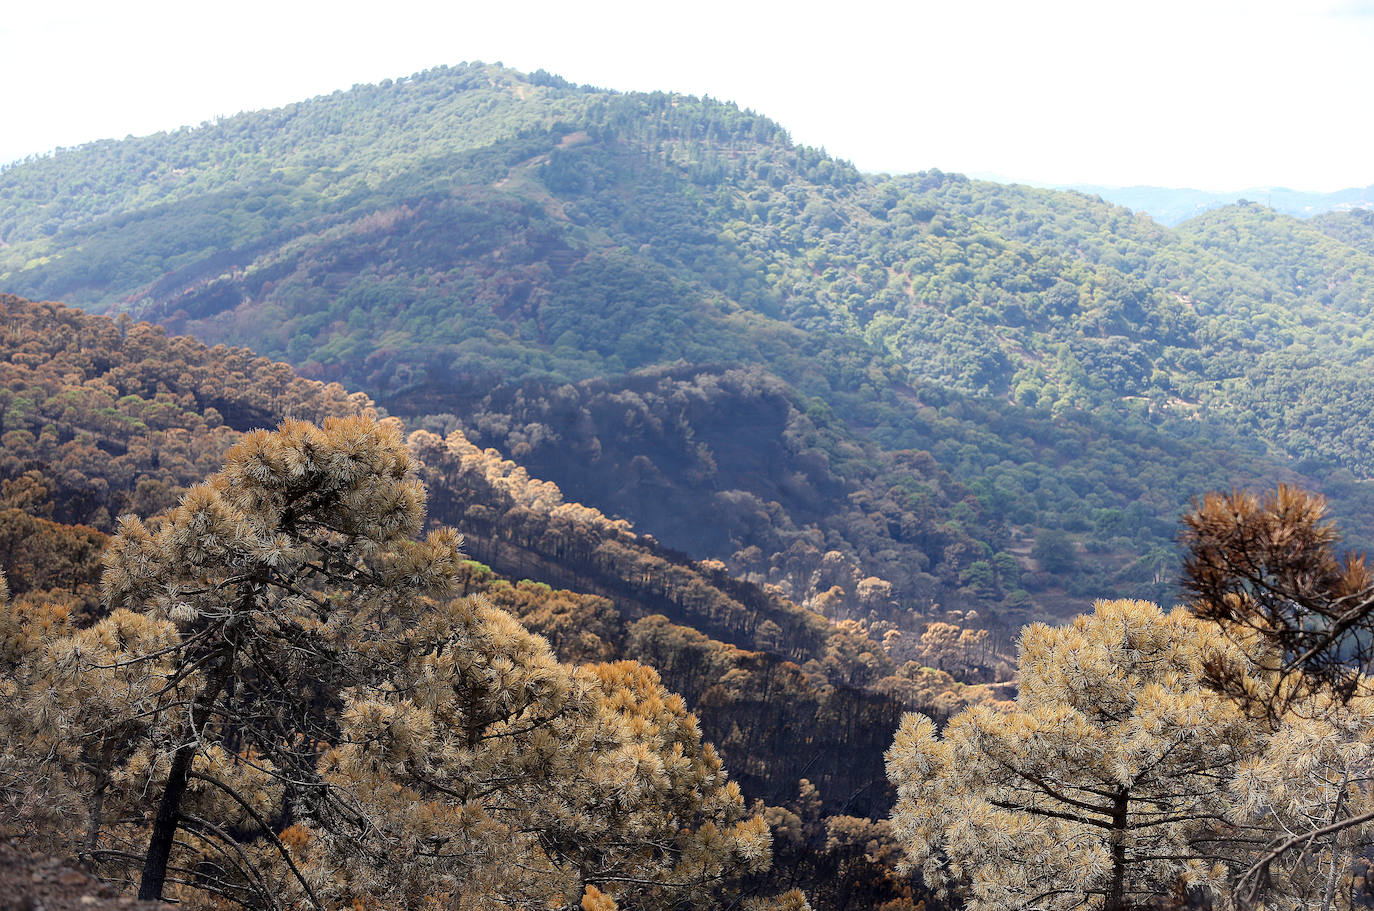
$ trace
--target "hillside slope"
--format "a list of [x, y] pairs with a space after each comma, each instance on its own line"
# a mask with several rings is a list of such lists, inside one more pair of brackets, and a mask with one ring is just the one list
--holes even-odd
[[868, 178], [817, 150], [795, 146], [771, 120], [716, 101], [664, 94], [613, 94], [491, 66], [465, 65], [144, 139], [96, 144], [0, 172], [0, 288], [143, 316], [211, 341], [248, 345], [317, 377], [364, 389], [390, 410], [444, 433], [455, 428], [528, 464], [579, 500], [627, 517], [671, 546], [715, 559], [829, 613], [877, 618], [893, 610], [980, 609], [1013, 625], [1033, 613], [1067, 614], [1102, 593], [1172, 599], [1174, 522], [1189, 498], [1206, 489], [1291, 480], [1326, 490], [1345, 505], [1347, 528], [1370, 528], [1370, 440], [1359, 416], [1374, 403], [1374, 349], [1369, 341], [1373, 258], [1353, 232], [1324, 231], [1252, 205], [1224, 208], [1174, 230], [1081, 194], [988, 184], [942, 173]]
[[[855, 900], [874, 906], [912, 894], [912, 882], [893, 868], [891, 850], [877, 856], [865, 846], [892, 803], [882, 757], [905, 707], [940, 713], [995, 695], [992, 686], [959, 683], [948, 673], [902, 659], [901, 637], [851, 623], [834, 623], [709, 564], [696, 563], [588, 507], [566, 500], [558, 488], [452, 432], [446, 438], [418, 429], [408, 436], [428, 492], [429, 520], [463, 530], [468, 561], [461, 571], [464, 594], [481, 594], [547, 638], [563, 660], [576, 663], [635, 659], [658, 668], [667, 687], [684, 695], [750, 800], [766, 801], [779, 832], [775, 848], [779, 869], [736, 885], [745, 895], [804, 886], [816, 909], [842, 909]], [[84, 628], [109, 610], [98, 595], [101, 551], [119, 513], [151, 516], [175, 504], [249, 429], [293, 416], [311, 419], [375, 411], [367, 396], [295, 376], [288, 367], [242, 350], [210, 346], [122, 316], [118, 320], [0, 294], [0, 406], [5, 454], [0, 461], [0, 568], [21, 604], [55, 604]], [[959, 669], [963, 676], [991, 676], [985, 642], [978, 657], [966, 648]], [[866, 834], [857, 844], [829, 837], [830, 819]]]

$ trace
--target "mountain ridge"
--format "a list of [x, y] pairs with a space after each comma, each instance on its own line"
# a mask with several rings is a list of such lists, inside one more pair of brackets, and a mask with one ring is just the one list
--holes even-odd
[[[901, 610], [980, 609], [1015, 625], [1029, 613], [1063, 614], [1106, 590], [1168, 600], [1173, 526], [1189, 498], [1206, 489], [1294, 480], [1338, 494], [1352, 517], [1370, 515], [1368, 434], [1348, 418], [1373, 402], [1370, 263], [1359, 221], [1305, 223], [1252, 206], [1231, 206], [1175, 230], [1086, 195], [989, 184], [939, 172], [869, 178], [818, 150], [795, 146], [774, 121], [720, 102], [662, 93], [605, 93], [550, 77], [470, 64], [230, 119], [197, 131], [69, 153], [0, 175], [0, 283], [25, 293], [129, 311], [211, 340], [245, 343], [312, 376], [367, 390], [389, 409], [530, 461], [578, 499], [660, 525], [645, 529], [813, 605], [869, 616], [857, 584], [870, 576], [891, 583]], [[779, 417], [721, 432], [711, 408], [753, 408], [768, 400]], [[1063, 533], [1073, 552], [1050, 574], [1031, 552]], [[615, 483], [632, 467], [668, 498], [620, 496]], [[716, 371], [755, 370], [754, 378], [723, 392]], [[1292, 246], [1283, 262], [1266, 252], [1265, 239], [1284, 235]], [[706, 524], [693, 505], [709, 503], [730, 521]], [[749, 454], [782, 453], [760, 473]], [[105, 202], [84, 202], [75, 173]], [[37, 207], [42, 198], [64, 199], [62, 212]], [[1311, 276], [1292, 271], [1298, 259], [1315, 261]], [[829, 553], [852, 569], [826, 570]]]
[[1071, 190], [1101, 197], [1118, 205], [1149, 214], [1163, 224], [1174, 226], [1213, 209], [1245, 201], [1253, 201], [1295, 217], [1308, 218], [1330, 212], [1374, 209], [1374, 185], [1363, 187], [1350, 187], [1334, 191], [1305, 191], [1282, 187], [1254, 187], [1233, 191], [1212, 191], [1144, 185], [1116, 186], [1085, 184], [1063, 184], [1052, 188]]

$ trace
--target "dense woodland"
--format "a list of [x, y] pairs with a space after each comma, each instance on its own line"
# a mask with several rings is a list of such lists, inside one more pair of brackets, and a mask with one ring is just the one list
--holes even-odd
[[[565, 501], [558, 488], [452, 431], [447, 439], [416, 429], [408, 440], [417, 475], [427, 485], [430, 520], [464, 530], [464, 557], [451, 579], [453, 595], [481, 596], [546, 638], [559, 659], [574, 663], [637, 660], [655, 668], [667, 689], [685, 696], [747, 798], [772, 808], [765, 815], [792, 826], [776, 849], [785, 865], [751, 874], [738, 888], [762, 895], [803, 887], [821, 907], [864, 907], [873, 900], [904, 902], [914, 887], [892, 867], [897, 847], [881, 824], [892, 799], [882, 758], [903, 709], [916, 707], [939, 716], [1004, 694], [987, 683], [1007, 673], [985, 630], [940, 624], [930, 636], [921, 628], [832, 621], [727, 573], [721, 563], [696, 563], [588, 507]], [[109, 603], [100, 593], [102, 558], [121, 513], [154, 518], [214, 472], [251, 426], [303, 415], [318, 420], [360, 413], [375, 421], [378, 414], [367, 397], [296, 377], [287, 369], [240, 349], [212, 348], [145, 324], [4, 297], [5, 387], [13, 392], [6, 415], [5, 507], [1, 559], [13, 595], [4, 633], [28, 642], [35, 610], [61, 610], [61, 631], [107, 622]], [[220, 413], [243, 416], [240, 428], [225, 423]], [[831, 838], [832, 819], [848, 833]]]
[[338, 381], [441, 436], [456, 428], [603, 511], [822, 611], [838, 585], [845, 615], [885, 619], [884, 606], [859, 596], [856, 584], [870, 578], [891, 584], [895, 611], [974, 610], [1011, 631], [1028, 618], [1069, 616], [1103, 592], [1169, 601], [1176, 572], [1175, 519], [1198, 491], [1296, 481], [1329, 494], [1352, 533], [1371, 527], [1367, 428], [1348, 417], [1369, 410], [1371, 264], [1368, 219], [1345, 211], [1304, 222], [1255, 204], [1228, 206], [1171, 229], [1090, 196], [971, 181], [957, 175], [866, 176], [819, 150], [794, 145], [775, 122], [712, 99], [602, 91], [474, 63], [166, 134], [87, 146], [12, 166], [0, 174], [0, 284], [21, 294], [125, 313], [291, 362], [306, 376]]
[[[205, 907], [483, 907], [784, 909], [1090, 907], [1352, 907], [1362, 901], [1374, 754], [1365, 677], [1374, 574], [1360, 559], [1341, 560], [1323, 502], [1287, 488], [1270, 497], [1208, 498], [1185, 525], [1192, 612], [1133, 601], [1102, 602], [1067, 629], [1033, 624], [1019, 637], [1015, 687], [972, 682], [1005, 677], [1004, 652], [983, 628], [927, 619], [903, 625], [827, 617], [660, 545], [453, 431], [445, 438], [380, 416], [366, 397], [300, 378], [250, 353], [167, 336], [156, 327], [8, 297], [3, 300], [8, 384], [5, 555], [14, 583], [0, 591], [0, 798], [6, 834], [29, 849], [74, 855], [109, 881]], [[221, 420], [227, 414], [315, 413], [323, 427], [288, 417], [276, 432], [238, 430]], [[109, 428], [136, 415], [151, 445], [131, 447]], [[187, 453], [203, 450], [223, 463], [200, 484]], [[60, 512], [54, 489], [84, 510]]]
[[995, 185], [948, 174], [863, 175], [758, 115], [707, 98], [612, 93], [474, 63], [175, 132], [63, 151], [0, 170], [0, 291], [0, 358], [0, 833], [38, 851], [66, 854], [127, 889], [203, 907], [677, 909], [1346, 908], [1365, 902], [1374, 760], [1368, 686], [1374, 574], [1342, 549], [1333, 514], [1358, 548], [1374, 525], [1366, 407], [1373, 391], [1374, 220], [1362, 209], [1301, 220], [1247, 202], [1169, 227], [1086, 195]]

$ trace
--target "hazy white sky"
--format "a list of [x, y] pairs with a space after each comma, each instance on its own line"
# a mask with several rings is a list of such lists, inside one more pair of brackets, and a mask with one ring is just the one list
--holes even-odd
[[910, 171], [932, 168], [1050, 183], [1154, 184], [1220, 190], [1279, 185], [1318, 191], [1374, 184], [1374, 0], [1082, 0], [930, 0], [813, 2], [557, 0], [416, 2], [251, 0], [217, 3], [153, 0], [52, 0], [10, 5], [0, 19], [0, 162], [100, 138], [145, 134], [467, 60], [499, 61], [526, 71], [543, 68], [574, 81], [623, 90], [672, 90], [732, 100], [777, 119], [800, 141], [821, 146], [867, 170]]

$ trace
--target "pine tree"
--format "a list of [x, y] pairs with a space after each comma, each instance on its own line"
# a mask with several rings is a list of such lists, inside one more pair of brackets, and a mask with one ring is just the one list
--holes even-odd
[[457, 535], [443, 528], [419, 542], [425, 494], [393, 426], [358, 417], [251, 434], [230, 451], [224, 470], [188, 493], [174, 511], [149, 523], [124, 518], [104, 558], [108, 617], [77, 631], [58, 608], [36, 609], [0, 598], [1, 695], [0, 800], [32, 808], [37, 801], [16, 784], [31, 776], [58, 782], [56, 804], [89, 819], [76, 848], [110, 878], [137, 877], [142, 897], [201, 890], [255, 909], [337, 906], [413, 909], [440, 901], [456, 908], [666, 907], [707, 898], [723, 876], [769, 862], [769, 835], [760, 818], [745, 818], [741, 797], [679, 698], [664, 691], [655, 672], [630, 662], [576, 670], [559, 663], [546, 642], [479, 598], [452, 598], [459, 557]]
[[1243, 905], [1252, 906], [1262, 898], [1270, 905], [1316, 911], [1351, 907], [1355, 859], [1374, 842], [1374, 699], [1359, 695], [1346, 702], [1321, 693], [1290, 712], [1259, 754], [1241, 764], [1229, 783], [1239, 820], [1270, 839], [1238, 877], [1238, 897]]
[[1210, 494], [1184, 519], [1184, 587], [1192, 596], [1190, 607], [1199, 615], [1241, 635], [1262, 638], [1274, 651], [1270, 675], [1282, 679], [1264, 690], [1265, 701], [1248, 691], [1244, 679], [1229, 679], [1222, 668], [1213, 669], [1214, 683], [1250, 708], [1264, 711], [1277, 720], [1292, 704], [1324, 690], [1343, 700], [1351, 698], [1366, 679], [1361, 673], [1374, 662], [1374, 573], [1361, 555], [1337, 553], [1340, 536], [1323, 497], [1281, 484], [1275, 491], [1260, 498], [1250, 493]]
[[1238, 894], [1249, 905], [1267, 894], [1280, 895], [1300, 907], [1325, 909], [1348, 904], [1352, 857], [1374, 840], [1374, 804], [1369, 793], [1374, 772], [1374, 689], [1366, 673], [1374, 656], [1374, 574], [1362, 555], [1337, 553], [1341, 536], [1323, 497], [1285, 485], [1261, 497], [1249, 493], [1209, 494], [1184, 519], [1184, 587], [1192, 596], [1189, 606], [1198, 616], [1217, 622], [1229, 636], [1265, 647], [1259, 674], [1241, 673], [1222, 662], [1206, 666], [1206, 681], [1272, 729], [1269, 747], [1235, 780], [1236, 798], [1244, 815], [1262, 830], [1261, 850], [1240, 876]]
[[1095, 612], [1060, 630], [1033, 623], [1020, 641], [1020, 689], [1014, 709], [1002, 712], [979, 705], [955, 716], [940, 735], [929, 717], [907, 715], [888, 754], [889, 775], [899, 794], [892, 821], [911, 865], [933, 886], [961, 886], [972, 910], [1097, 908], [1120, 911], [1160, 899], [1180, 885], [1225, 895], [1234, 827], [1225, 779], [1238, 764], [1260, 752], [1265, 731], [1228, 700], [1202, 686], [1199, 677], [1204, 662], [1224, 662], [1243, 672], [1250, 659], [1217, 629], [1180, 609], [1167, 614], [1145, 601], [1098, 602]]
[[[414, 646], [408, 633], [435, 599], [447, 596], [459, 558], [457, 536], [448, 530], [434, 531], [424, 543], [413, 540], [423, 522], [424, 493], [395, 429], [362, 417], [328, 420], [322, 428], [290, 421], [278, 431], [251, 433], [229, 453], [224, 470], [189, 492], [163, 523], [151, 529], [138, 519], [125, 518], [105, 555], [103, 589], [109, 607], [175, 625], [178, 640], [169, 655], [173, 670], [148, 715], [150, 730], [140, 758], [147, 763], [151, 792], [160, 794], [142, 864], [139, 897], [160, 898], [179, 829], [191, 828], [197, 841], [218, 846], [231, 861], [211, 878], [230, 892], [263, 892], [222, 827], [181, 807], [190, 784], [217, 792], [248, 815], [294, 870], [290, 854], [276, 837], [267, 812], [272, 801], [256, 802], [235, 787], [229, 770], [244, 764], [277, 785], [284, 800], [316, 810], [335, 796], [316, 775], [318, 744], [332, 739], [341, 689], [382, 685], [399, 650]], [[218, 741], [229, 745], [228, 752], [209, 749]]]

